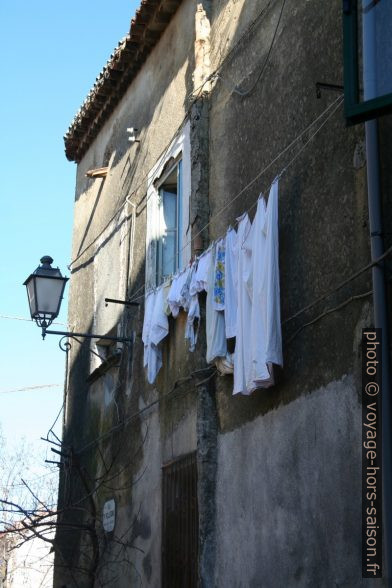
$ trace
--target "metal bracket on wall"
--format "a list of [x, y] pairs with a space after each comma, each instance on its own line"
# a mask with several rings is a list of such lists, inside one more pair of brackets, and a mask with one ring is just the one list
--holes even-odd
[[319, 100], [321, 97], [321, 90], [323, 90], [339, 92], [343, 93], [344, 91], [344, 86], [342, 85], [338, 85], [319, 82], [316, 82], [315, 87], [316, 85], [316, 95]]
[[[67, 352], [71, 349], [71, 345], [68, 339], [72, 339], [80, 345], [83, 344], [76, 338], [79, 337], [90, 339], [95, 339], [104, 340], [123, 343], [129, 345], [133, 345], [133, 339], [129, 338], [115, 337], [92, 334], [58, 331], [47, 330], [46, 328], [42, 328], [42, 334], [43, 340], [47, 334], [54, 335], [58, 335], [62, 337], [59, 342], [59, 346], [61, 350]], [[97, 356], [101, 359], [103, 359], [101, 356], [91, 349], [90, 348], [90, 352]]]
[[140, 306], [140, 303], [138, 302], [126, 301], [108, 298], [105, 298], [105, 306], [107, 306], [109, 302], [110, 303], [120, 304], [128, 306]]

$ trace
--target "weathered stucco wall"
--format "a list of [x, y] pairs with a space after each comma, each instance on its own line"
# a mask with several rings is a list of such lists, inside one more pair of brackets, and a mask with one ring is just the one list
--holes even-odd
[[[346, 129], [341, 105], [325, 122], [319, 115], [339, 97], [329, 90], [316, 97], [316, 82], [342, 84], [341, 2], [241, 1], [200, 2], [184, 0], [155, 49], [79, 164], [77, 178], [69, 323], [78, 331], [110, 329], [118, 322], [134, 344], [125, 348], [120, 362], [92, 381], [91, 372], [100, 362], [90, 355], [88, 342], [72, 348], [64, 443], [75, 450], [71, 487], [63, 476], [63, 497], [86, 495], [86, 483], [93, 495], [94, 507], [87, 499], [83, 504], [91, 515], [73, 514], [75, 520], [93, 523], [102, 560], [94, 573], [112, 586], [161, 586], [161, 465], [197, 449], [200, 540], [199, 547], [199, 578], [201, 587], [256, 588], [369, 585], [361, 580], [360, 491], [360, 328], [373, 324], [369, 274], [365, 274], [292, 320], [292, 315], [338, 285], [343, 280], [370, 261], [363, 126]], [[184, 339], [186, 314], [170, 320], [170, 334], [163, 346], [163, 367], [154, 386], [147, 385], [142, 363], [143, 288], [145, 281], [147, 177], [190, 110], [191, 169], [190, 225], [195, 253], [224, 233], [246, 209], [253, 218], [257, 197], [287, 165], [279, 185], [280, 270], [284, 368], [276, 371], [276, 387], [244, 397], [232, 397], [233, 377], [217, 377], [198, 386], [189, 374], [205, 367], [205, 300], [201, 297], [202, 322], [195, 354], [190, 354]], [[66, 533], [61, 539], [66, 557], [91, 568], [93, 540], [76, 534], [68, 546]], [[389, 118], [382, 123], [383, 193], [388, 194], [390, 179]], [[103, 535], [100, 516], [104, 502], [116, 499], [117, 517], [114, 535]], [[103, 297], [138, 297], [140, 308], [104, 307]], [[107, 179], [86, 179], [86, 170], [109, 165]], [[129, 144], [126, 127], [137, 127], [139, 143]], [[116, 537], [124, 537], [129, 547], [121, 555]], [[82, 574], [79, 586], [89, 586], [92, 579]], [[67, 574], [61, 573], [55, 585], [61, 586]], [[130, 203], [115, 214], [127, 196]], [[207, 83], [206, 75], [218, 73]], [[191, 105], [191, 93], [199, 99]]]
[[[278, 586], [302, 587], [363, 586], [370, 584], [361, 577], [361, 407], [354, 380], [350, 375], [275, 409], [238, 429], [221, 435], [218, 444], [217, 513], [217, 549], [216, 586], [239, 588], [274, 588]], [[235, 565], [230, 565], [231, 557], [235, 557]], [[380, 585], [373, 579], [371, 585]]]

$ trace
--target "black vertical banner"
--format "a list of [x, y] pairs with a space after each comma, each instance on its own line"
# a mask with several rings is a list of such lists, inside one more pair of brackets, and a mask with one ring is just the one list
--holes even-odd
[[367, 328], [362, 330], [362, 578], [382, 578], [382, 573], [382, 429], [381, 417], [382, 383], [382, 329]]

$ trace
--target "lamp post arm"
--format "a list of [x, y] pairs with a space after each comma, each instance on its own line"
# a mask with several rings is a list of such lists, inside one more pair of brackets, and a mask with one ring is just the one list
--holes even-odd
[[108, 340], [116, 342], [128, 343], [132, 343], [134, 341], [129, 338], [124, 338], [91, 334], [72, 332], [68, 332], [49, 330], [42, 328], [42, 337], [44, 338], [48, 334], [58, 335], [64, 337], [68, 337], [72, 338], [77, 337], [82, 337], [91, 339]]

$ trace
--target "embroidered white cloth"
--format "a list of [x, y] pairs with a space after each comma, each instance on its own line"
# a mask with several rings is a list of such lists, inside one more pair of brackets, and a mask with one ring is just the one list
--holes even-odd
[[227, 352], [227, 344], [225, 332], [225, 324], [223, 311], [218, 311], [214, 309], [214, 295], [215, 273], [215, 245], [211, 248], [212, 254], [209, 256], [210, 262], [207, 274], [207, 287], [206, 310], [206, 328], [207, 350], [206, 357], [207, 363], [212, 363], [217, 357], [225, 357]]
[[213, 308], [216, 310], [224, 310], [225, 304], [225, 247], [226, 247], [225, 243], [226, 239], [222, 237], [216, 244], [215, 260], [214, 275], [214, 293]]

